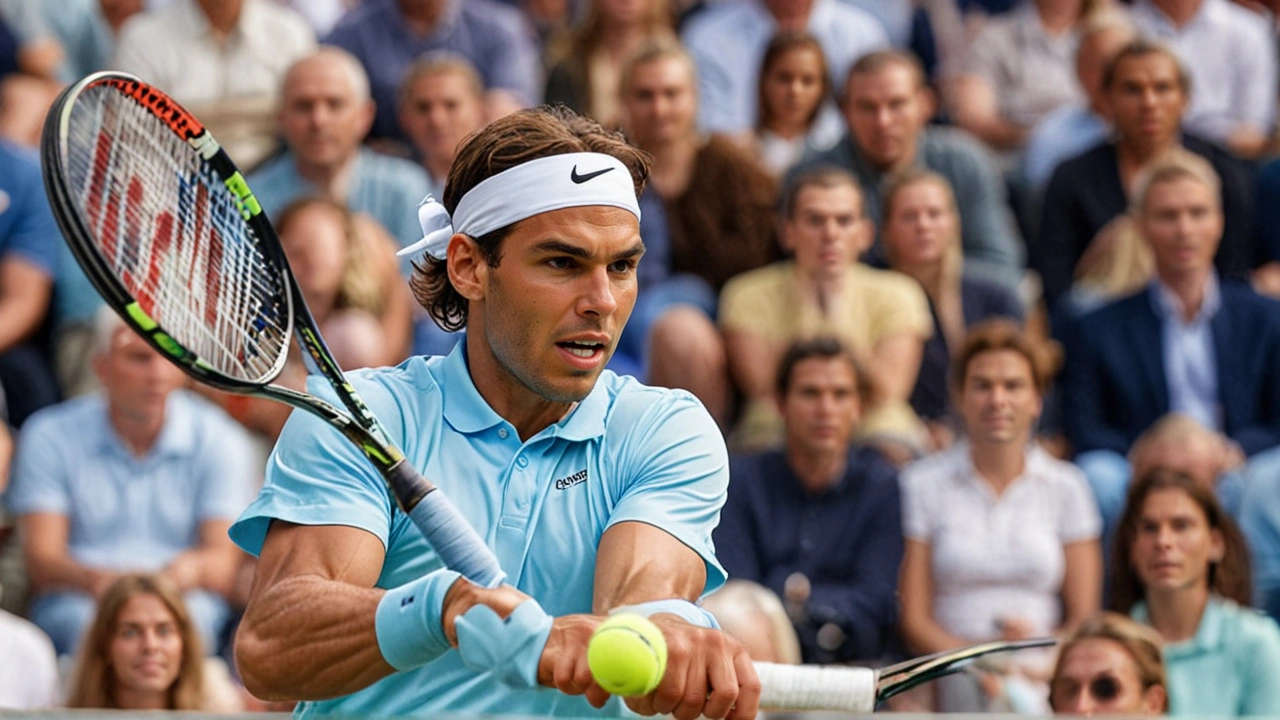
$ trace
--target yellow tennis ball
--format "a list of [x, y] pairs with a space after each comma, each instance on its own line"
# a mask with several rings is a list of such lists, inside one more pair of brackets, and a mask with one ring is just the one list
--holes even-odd
[[667, 659], [667, 648], [661, 630], [646, 618], [635, 614], [619, 614], [610, 617], [594, 631], [588, 647], [588, 663], [596, 682], [611, 694], [627, 697], [645, 695], [657, 688], [665, 672]]

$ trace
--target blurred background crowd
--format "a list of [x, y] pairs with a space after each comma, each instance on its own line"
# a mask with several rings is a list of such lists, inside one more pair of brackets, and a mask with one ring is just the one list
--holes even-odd
[[[731, 489], [714, 542], [732, 581], [705, 602], [761, 661], [878, 664], [986, 640], [1059, 635], [1061, 651], [1009, 655], [895, 700], [893, 710], [1280, 715], [1280, 262], [1279, 2], [1194, 0], [0, 0], [0, 403], [8, 432], [0, 426], [0, 707], [269, 709], [238, 688], [230, 647], [254, 564], [230, 543], [226, 529], [261, 485], [262, 468], [287, 408], [195, 388], [104, 308], [62, 243], [45, 199], [36, 152], [45, 114], [60, 88], [93, 70], [124, 69], [162, 87], [204, 120], [241, 168], [279, 232], [307, 300], [344, 368], [392, 365], [412, 354], [448, 354], [460, 337], [437, 327], [413, 301], [396, 250], [420, 238], [416, 207], [428, 193], [441, 197], [459, 141], [488, 122], [526, 106], [560, 103], [622, 133], [654, 158], [643, 207], [639, 301], [609, 367], [649, 383], [692, 391], [719, 422], [731, 447]], [[300, 387], [306, 370], [295, 357], [284, 381]]]

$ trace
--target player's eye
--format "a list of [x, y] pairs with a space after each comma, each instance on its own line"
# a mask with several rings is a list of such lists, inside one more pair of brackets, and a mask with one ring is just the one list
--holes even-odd
[[572, 269], [576, 264], [572, 258], [560, 256], [548, 259], [546, 262], [549, 267], [559, 270], [565, 270]]
[[635, 270], [638, 262], [634, 259], [617, 260], [608, 266], [611, 273], [629, 273]]

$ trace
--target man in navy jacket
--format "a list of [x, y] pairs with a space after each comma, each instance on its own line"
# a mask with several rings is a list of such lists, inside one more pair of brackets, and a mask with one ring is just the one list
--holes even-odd
[[1185, 152], [1176, 152], [1154, 164], [1136, 183], [1132, 213], [1135, 225], [1153, 251], [1157, 273], [1146, 289], [1111, 303], [1077, 320], [1067, 333], [1064, 375], [1064, 421], [1067, 435], [1097, 495], [1104, 520], [1112, 524], [1122, 508], [1128, 473], [1122, 457], [1140, 434], [1167, 412], [1183, 413], [1224, 436], [1239, 449], [1241, 459], [1280, 444], [1280, 304], [1258, 294], [1249, 287], [1218, 278], [1213, 259], [1222, 235], [1223, 219], [1217, 176], [1205, 160]]
[[896, 627], [898, 612], [895, 592], [903, 544], [897, 471], [876, 450], [849, 446], [860, 415], [857, 372], [850, 354], [835, 339], [821, 338], [794, 343], [781, 361], [777, 391], [786, 427], [786, 448], [731, 459], [731, 478], [727, 502], [714, 538], [717, 555], [731, 578], [755, 581], [781, 596], [798, 635], [804, 662], [819, 663], [880, 659], [886, 655]]

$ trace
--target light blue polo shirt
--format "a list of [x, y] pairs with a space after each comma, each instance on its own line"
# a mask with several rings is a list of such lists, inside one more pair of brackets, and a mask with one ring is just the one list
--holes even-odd
[[[605, 530], [617, 522], [638, 521], [658, 526], [701, 555], [707, 566], [706, 592], [719, 588], [726, 576], [715, 558], [711, 537], [725, 499], [728, 480], [727, 453], [719, 430], [702, 405], [687, 392], [649, 387], [606, 370], [588, 395], [568, 416], [522, 443], [513, 427], [487, 404], [471, 381], [462, 343], [448, 357], [413, 357], [397, 367], [352, 372], [352, 383], [412, 464], [439, 486], [495, 551], [512, 585], [533, 597], [553, 616], [591, 612], [596, 547]], [[377, 587], [394, 588], [441, 567], [440, 561], [410, 521], [392, 505], [381, 477], [352, 444], [322, 421], [300, 411], [291, 416], [270, 459], [264, 489], [231, 530], [233, 541], [257, 556], [272, 518], [308, 525], [335, 524], [364, 529], [380, 538], [388, 552]], [[451, 712], [593, 716], [622, 714], [623, 706], [615, 699], [602, 710], [551, 689], [515, 690], [463, 666], [455, 651], [413, 671], [394, 674], [351, 696], [299, 705], [298, 717], [322, 714], [397, 716]], [[327, 398], [334, 396], [324, 381], [312, 381], [308, 390]]]
[[[1280, 716], [1280, 629], [1274, 620], [1256, 611], [1221, 598], [1211, 598], [1203, 614], [1195, 636], [1185, 642], [1166, 644], [1164, 651], [1167, 673], [1170, 714], [1176, 716], [1218, 717], [1248, 715]], [[1131, 610], [1131, 616], [1139, 622], [1150, 624], [1146, 605], [1140, 602]]]

